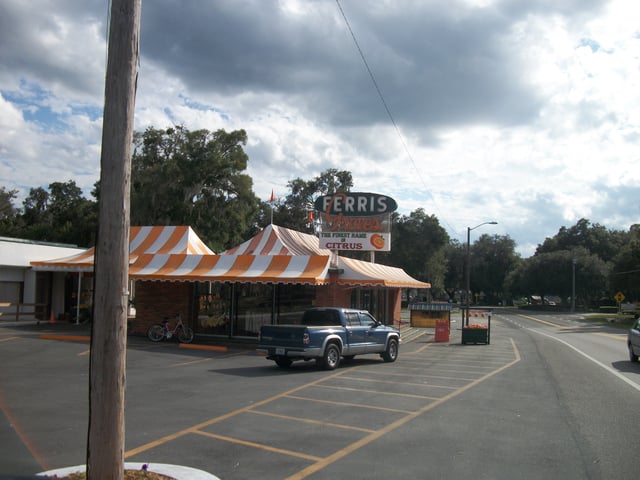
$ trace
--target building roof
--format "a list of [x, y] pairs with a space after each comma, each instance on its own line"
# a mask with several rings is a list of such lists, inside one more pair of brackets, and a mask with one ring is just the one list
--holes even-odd
[[55, 243], [34, 241], [4, 237], [0, 237], [0, 266], [5, 267], [10, 267], [29, 268], [32, 261], [50, 259], [55, 257], [77, 255], [85, 250], [75, 246]]
[[[342, 257], [329, 250], [320, 248], [319, 241], [316, 236], [270, 224], [252, 238], [235, 247], [217, 255], [206, 246], [190, 227], [131, 227], [129, 277], [137, 279], [177, 281], [216, 281], [225, 282], [319, 284], [329, 283], [331, 274], [337, 274], [338, 284], [404, 288], [430, 288], [430, 284], [414, 279], [400, 268]], [[93, 248], [72, 256], [51, 260], [30, 262], [35, 270], [93, 271], [94, 253]]]
[[340, 272], [338, 279], [338, 284], [382, 286], [387, 287], [410, 288], [431, 288], [431, 284], [413, 278], [400, 268], [338, 256], [337, 263], [337, 268]]
[[[132, 226], [130, 230], [130, 263], [134, 262], [139, 255], [146, 254], [199, 254], [216, 255], [198, 236], [190, 226]], [[74, 255], [48, 260], [31, 261], [31, 265], [36, 270], [93, 271], [95, 246]]]
[[320, 248], [318, 238], [314, 235], [304, 233], [294, 230], [270, 224], [252, 238], [237, 246], [222, 253], [223, 254], [278, 255], [314, 255], [331, 256], [332, 252], [329, 250]]

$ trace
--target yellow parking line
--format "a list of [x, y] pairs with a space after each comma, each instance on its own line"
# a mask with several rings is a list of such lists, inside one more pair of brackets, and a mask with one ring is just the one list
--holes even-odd
[[[263, 400], [220, 416], [210, 419], [125, 452], [124, 458], [127, 458], [152, 449], [189, 434], [195, 434], [277, 453], [306, 459], [315, 462], [290, 477], [286, 480], [301, 480], [325, 468], [335, 462], [389, 433], [421, 415], [483, 382], [519, 362], [521, 357], [513, 340], [510, 339], [515, 359], [491, 371], [440, 398], [406, 394], [394, 394], [404, 396], [411, 396], [432, 401], [416, 411], [403, 410], [357, 404], [358, 408], [363, 408], [390, 411], [403, 414], [401, 418], [379, 430], [357, 429], [368, 434], [359, 440], [324, 458], [292, 451], [281, 449], [267, 445], [230, 437], [209, 432], [203, 429], [215, 424], [244, 413], [250, 413], [283, 417], [277, 414], [266, 413], [256, 409], [260, 407], [280, 399], [287, 398], [298, 399], [306, 401], [342, 405], [354, 405], [344, 402], [340, 402], [310, 398], [296, 394], [311, 387], [329, 388], [347, 390], [354, 390], [347, 388], [321, 385], [328, 380], [354, 372], [358, 367], [329, 375], [270, 397]], [[389, 394], [389, 392], [374, 392], [378, 394]], [[342, 424], [339, 428], [345, 428]]]
[[291, 420], [299, 422], [312, 424], [341, 429], [351, 430], [363, 432], [367, 433], [371, 433], [375, 431], [375, 430], [354, 426], [339, 424], [323, 421], [316, 420], [305, 418], [279, 414], [257, 410], [254, 409], [246, 413], [266, 416], [278, 418], [280, 419]]
[[342, 378], [346, 379], [361, 382], [380, 383], [384, 384], [401, 385], [423, 387], [438, 388], [454, 390], [458, 387], [438, 385], [426, 383], [408, 382], [396, 382], [388, 380], [382, 380], [367, 378], [368, 379], [362, 378], [345, 376]]
[[314, 381], [294, 388], [250, 405], [200, 423], [193, 426], [158, 439], [125, 452], [124, 457], [127, 458], [164, 444], [191, 433], [198, 433], [199, 430], [233, 417], [292, 394], [327, 380], [341, 375], [346, 372], [337, 372], [326, 377], [322, 377]]
[[336, 390], [347, 391], [351, 391], [363, 393], [370, 393], [381, 396], [385, 395], [390, 396], [395, 396], [411, 398], [417, 398], [422, 399], [435, 400], [440, 397], [435, 397], [423, 395], [409, 394], [407, 393], [389, 392], [380, 391], [364, 389], [326, 385], [321, 385], [320, 388], [332, 389]]
[[319, 457], [289, 450], [280, 449], [269, 445], [252, 442], [238, 439], [204, 431], [195, 431], [194, 433], [216, 439], [251, 447], [286, 455], [293, 456], [313, 461], [318, 461], [322, 459]]
[[514, 365], [520, 361], [520, 355], [513, 340], [510, 339], [514, 351], [515, 359], [509, 363], [491, 372], [461, 388], [427, 405], [413, 413], [401, 418], [385, 427], [351, 444], [331, 455], [293, 475], [289, 476], [286, 480], [301, 480], [323, 469], [359, 449], [380, 438], [410, 421], [483, 382]]
[[401, 413], [408, 414], [413, 412], [411, 410], [391, 408], [371, 405], [359, 404], [348, 402], [343, 402], [332, 400], [317, 399], [315, 398], [297, 395], [287, 395], [287, 398], [312, 402], [341, 406], [356, 407], [360, 409], [367, 409], [385, 411], [395, 413]]

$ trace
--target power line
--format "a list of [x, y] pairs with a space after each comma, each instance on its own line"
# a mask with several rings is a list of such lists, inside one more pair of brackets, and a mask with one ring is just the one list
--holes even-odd
[[[343, 18], [366, 69], [382, 103], [388, 116], [415, 171], [417, 176], [418, 177], [431, 198], [436, 210], [440, 210], [435, 199], [428, 189], [426, 184], [414, 160], [386, 101], [371, 69], [353, 31], [339, 0], [335, 0], [337, 5]], [[455, 232], [455, 229], [443, 218], [450, 230]]]

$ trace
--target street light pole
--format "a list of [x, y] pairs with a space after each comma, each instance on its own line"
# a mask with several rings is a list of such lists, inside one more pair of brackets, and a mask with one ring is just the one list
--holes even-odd
[[465, 320], [463, 323], [463, 327], [469, 325], [470, 297], [471, 293], [470, 292], [470, 232], [475, 229], [481, 226], [490, 224], [491, 225], [495, 225], [499, 222], [493, 221], [484, 222], [474, 227], [467, 227], [467, 249], [466, 253], [467, 257], [466, 286], [466, 311]]
[[572, 286], [571, 307], [571, 313], [575, 313], [575, 290], [576, 286], [575, 279], [575, 272], [577, 260], [574, 257], [572, 260]]

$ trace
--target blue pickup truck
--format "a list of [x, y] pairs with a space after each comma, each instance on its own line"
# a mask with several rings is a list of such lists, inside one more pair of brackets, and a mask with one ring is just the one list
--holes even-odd
[[339, 365], [342, 358], [349, 360], [360, 354], [379, 354], [385, 362], [394, 362], [399, 354], [400, 333], [397, 329], [381, 324], [368, 311], [344, 308], [326, 307], [308, 309], [303, 314], [299, 324], [277, 325], [265, 325], [261, 327], [257, 351], [284, 368], [290, 367], [294, 360], [315, 360], [318, 366], [327, 370], [333, 370]]

